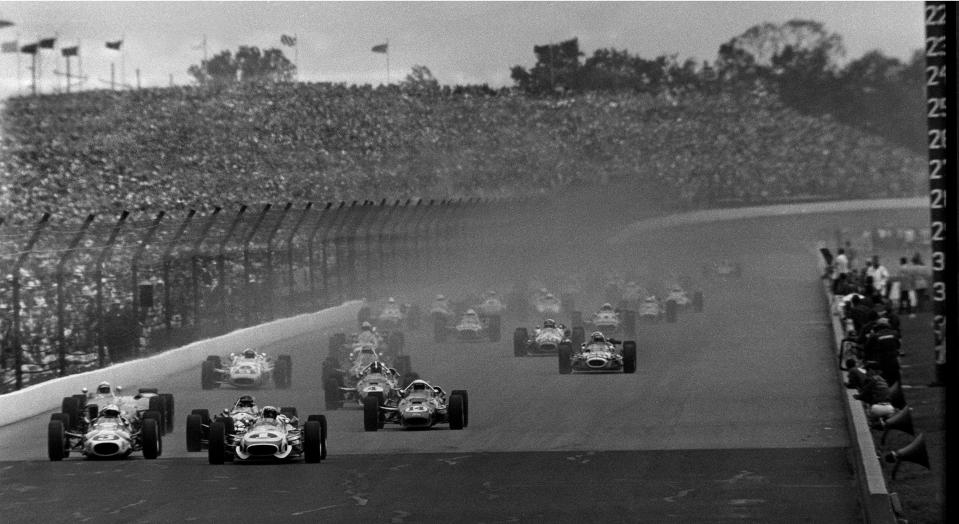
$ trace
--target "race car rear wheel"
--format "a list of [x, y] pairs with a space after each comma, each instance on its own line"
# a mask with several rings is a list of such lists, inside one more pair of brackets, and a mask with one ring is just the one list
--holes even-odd
[[225, 428], [223, 422], [218, 420], [211, 425], [210, 430], [210, 434], [208, 450], [208, 459], [210, 464], [223, 464], [225, 456], [226, 434]]
[[513, 342], [514, 350], [514, 356], [518, 357], [527, 356], [528, 330], [525, 328], [517, 328], [514, 332], [514, 338]]
[[72, 428], [79, 426], [81, 418], [80, 417], [80, 403], [78, 399], [72, 396], [70, 397], [64, 397], [61, 406], [61, 412], [68, 415], [69, 419], [65, 427]]
[[469, 417], [469, 399], [467, 390], [454, 390], [451, 392], [451, 396], [459, 395], [463, 400], [463, 427], [468, 427]]
[[155, 418], [146, 418], [142, 421], [141, 434], [141, 441], [144, 458], [152, 460], [157, 458], [162, 453], [161, 445], [160, 422]]
[[459, 395], [451, 395], [449, 400], [448, 413], [450, 429], [455, 430], [461, 430], [464, 426], [464, 403], [463, 398]]
[[66, 455], [66, 441], [64, 425], [62, 420], [51, 420], [48, 424], [48, 456], [51, 461], [61, 461]]
[[174, 417], [175, 413], [174, 408], [175, 403], [173, 394], [163, 393], [159, 395], [162, 399], [163, 397], [166, 410], [166, 432], [168, 433], [174, 430]]
[[148, 399], [148, 413], [156, 412], [158, 427], [161, 435], [165, 434], [165, 406], [162, 398], [158, 396], [153, 396]]
[[329, 337], [329, 345], [328, 358], [332, 358], [338, 360], [341, 355], [343, 348], [346, 343], [346, 335], [343, 333], [335, 333]]
[[201, 363], [201, 386], [203, 390], [208, 390], [216, 388], [216, 363], [209, 359]]
[[575, 333], [575, 329], [578, 328], [582, 329], [583, 323], [582, 312], [577, 310], [570, 311], [570, 324], [573, 328]]
[[186, 427], [186, 446], [188, 452], [198, 452], [202, 450], [203, 422], [201, 415], [197, 414], [192, 414], [187, 416]]
[[213, 362], [214, 366], [217, 368], [221, 368], [222, 366], [222, 361], [219, 355], [210, 355], [207, 357], [207, 361]]
[[290, 362], [283, 359], [281, 359], [276, 361], [273, 371], [273, 378], [274, 384], [277, 389], [288, 389], [290, 385], [289, 380], [291, 372], [290, 366]]
[[677, 319], [677, 313], [678, 307], [676, 302], [672, 300], [668, 300], [665, 305], [666, 319], [667, 323], [675, 323]]
[[636, 369], [637, 349], [635, 341], [623, 341], [623, 369], [624, 373], [634, 373]]
[[565, 343], [561, 343], [558, 348], [558, 354], [559, 374], [570, 374], [572, 370], [571, 362], [572, 350], [571, 344]]
[[585, 329], [581, 326], [573, 327], [571, 337], [572, 347], [578, 347], [584, 343], [585, 343]]
[[86, 404], [86, 411], [88, 419], [92, 420], [96, 418], [99, 414], [99, 408], [98, 404]]
[[202, 424], [209, 425], [211, 422], [209, 412], [207, 409], [192, 409], [191, 414], [201, 415]]
[[433, 314], [434, 336], [434, 341], [437, 343], [442, 343], [446, 341], [447, 336], [447, 332], [446, 319], [443, 315], [439, 314]]
[[364, 431], [376, 431], [379, 427], [379, 403], [377, 398], [369, 396], [363, 399], [364, 417]]
[[298, 413], [296, 407], [280, 407], [280, 414], [285, 415], [290, 418], [298, 417]]
[[487, 328], [489, 336], [489, 340], [492, 342], [499, 342], [501, 339], [501, 317], [498, 315], [489, 315], [487, 323]]
[[321, 441], [321, 452], [320, 459], [324, 461], [327, 457], [327, 447], [328, 425], [325, 415], [309, 415], [308, 421], [316, 421], [320, 423], [321, 433], [320, 437]]
[[315, 420], [308, 420], [305, 424], [303, 429], [304, 439], [304, 459], [306, 463], [320, 463], [322, 450], [321, 437], [321, 431], [320, 422]]
[[342, 407], [343, 403], [343, 393], [340, 389], [340, 378], [336, 376], [332, 376], [325, 381], [324, 386], [325, 405], [327, 410], [336, 410]]

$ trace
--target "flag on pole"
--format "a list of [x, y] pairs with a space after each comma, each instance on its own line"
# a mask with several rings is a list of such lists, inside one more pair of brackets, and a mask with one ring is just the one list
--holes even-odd
[[372, 52], [377, 53], [388, 53], [388, 44], [384, 43], [386, 44], [375, 45], [377, 46], [372, 47]]
[[123, 41], [122, 40], [119, 40], [111, 42], [106, 42], [105, 46], [109, 49], [116, 50], [120, 50]]
[[297, 40], [296, 36], [290, 36], [283, 34], [280, 39], [282, 44], [287, 46], [292, 47], [296, 46]]
[[8, 42], [3, 42], [0, 46], [0, 52], [5, 53], [14, 53], [18, 52], [18, 41], [10, 41]]
[[14, 23], [7, 20], [0, 20], [0, 29], [7, 27], [10, 27], [15, 25]]
[[61, 53], [63, 57], [66, 57], [77, 56], [79, 47], [77, 46], [72, 46], [74, 47], [63, 48], [61, 49]]
[[55, 38], [47, 38], [39, 40], [38, 45], [39, 48], [48, 49], [53, 49], [55, 45]]
[[38, 50], [38, 43], [33, 43], [24, 46], [20, 48], [20, 53], [31, 54], [36, 54]]

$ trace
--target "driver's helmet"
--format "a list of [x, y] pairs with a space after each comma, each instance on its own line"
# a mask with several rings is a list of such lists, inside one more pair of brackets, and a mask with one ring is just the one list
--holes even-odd
[[365, 321], [361, 324], [361, 330], [366, 331], [370, 331], [372, 328], [371, 322]]
[[467, 310], [465, 314], [468, 316], [473, 316], [477, 315], [475, 311], [476, 310], [470, 309], [468, 310]]
[[548, 294], [548, 290], [544, 287], [539, 290], [540, 293], [544, 295]]
[[546, 319], [543, 326], [545, 328], [555, 328], [556, 324], [555, 320], [551, 319]]
[[437, 294], [435, 300], [440, 301], [445, 301], [446, 299], [445, 295], [441, 294]]
[[248, 395], [242, 395], [238, 400], [236, 404], [238, 408], [255, 408], [255, 397]]
[[496, 296], [496, 291], [493, 290], [489, 290], [487, 293], [487, 297], [491, 298]]
[[97, 393], [100, 394], [108, 395], [112, 392], [110, 383], [105, 381], [98, 384], [97, 389]]
[[604, 303], [601, 307], [600, 309], [604, 311], [608, 311], [613, 310], [613, 308], [611, 304], [609, 303]]
[[592, 343], [605, 343], [606, 339], [602, 332], [598, 331], [596, 331], [591, 334], [590, 338]]
[[101, 416], [108, 418], [117, 418], [120, 416], [120, 412], [119, 407], [115, 404], [108, 404], [101, 412]]
[[248, 348], [244, 350], [242, 354], [244, 358], [246, 358], [251, 359], [256, 357], [256, 353], [253, 349], [249, 348]]
[[556, 299], [552, 293], [548, 293], [545, 295], [545, 299], [550, 300]]
[[271, 406], [267, 406], [263, 408], [262, 417], [268, 419], [276, 419], [279, 412], [276, 407]]
[[395, 302], [395, 298], [393, 297], [389, 297], [388, 299], [388, 303], [390, 304], [394, 304]]

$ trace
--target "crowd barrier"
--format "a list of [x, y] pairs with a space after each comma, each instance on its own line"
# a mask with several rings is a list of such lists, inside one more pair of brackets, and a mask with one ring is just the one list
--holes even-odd
[[44, 382], [0, 396], [0, 426], [16, 422], [55, 409], [63, 397], [79, 393], [84, 387], [93, 390], [98, 382], [105, 380], [117, 385], [130, 385], [149, 386], [153, 384], [144, 383], [144, 369], [149, 368], [149, 376], [160, 377], [192, 369], [209, 354], [226, 354], [241, 347], [260, 347], [285, 339], [355, 320], [361, 306], [362, 301], [350, 301], [339, 306], [312, 313], [303, 314], [237, 330], [227, 334], [200, 341], [147, 358], [118, 364], [106, 368], [68, 376]]

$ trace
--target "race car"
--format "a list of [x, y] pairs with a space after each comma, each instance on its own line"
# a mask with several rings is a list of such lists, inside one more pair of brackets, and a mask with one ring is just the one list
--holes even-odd
[[417, 378], [411, 367], [411, 359], [409, 355], [403, 355], [393, 358], [386, 358], [369, 346], [357, 346], [343, 363], [332, 352], [323, 363], [322, 374], [322, 384], [324, 389], [326, 409], [333, 410], [343, 407], [344, 401], [353, 400], [360, 402], [367, 394], [379, 391], [387, 396], [392, 390]]
[[382, 330], [378, 329], [367, 322], [361, 325], [361, 332], [351, 334], [348, 338], [345, 333], [334, 333], [329, 340], [329, 355], [335, 355], [339, 358], [347, 358], [356, 348], [364, 346], [371, 346], [379, 353], [392, 357], [397, 357], [403, 354], [405, 347], [405, 335], [402, 331], [392, 330]]
[[166, 393], [158, 393], [157, 388], [138, 388], [137, 393], [132, 395], [122, 395], [123, 388], [119, 386], [112, 387], [109, 382], [100, 382], [97, 387], [95, 392], [89, 392], [87, 388], [82, 388], [82, 393], [63, 398], [61, 404], [61, 412], [68, 416], [67, 428], [76, 427], [85, 416], [88, 421], [98, 417], [99, 409], [110, 404], [114, 404], [118, 406], [123, 416], [131, 419], [138, 418], [143, 412], [152, 411], [159, 413], [160, 431], [162, 435], [174, 429], [174, 398], [172, 394]]
[[668, 322], [676, 322], [677, 311], [683, 311], [687, 310], [691, 307], [697, 312], [703, 311], [703, 296], [702, 291], [695, 291], [691, 299], [684, 288], [677, 284], [670, 287], [669, 291], [665, 300], [665, 309], [666, 317]]
[[643, 301], [639, 303], [637, 314], [640, 320], [653, 322], [659, 322], [665, 313], [664, 308], [657, 297], [653, 295], [649, 295], [643, 299]]
[[162, 452], [162, 438], [161, 434], [162, 416], [159, 411], [129, 411], [125, 414], [118, 404], [112, 403], [104, 406], [94, 417], [90, 417], [90, 410], [81, 414], [74, 420], [71, 413], [60, 412], [52, 414], [48, 426], [48, 458], [52, 461], [59, 461], [68, 457], [71, 451], [79, 452], [87, 458], [124, 458], [135, 452], [142, 452], [145, 459], [156, 459]]
[[478, 341], [486, 339], [492, 342], [498, 342], [501, 337], [501, 316], [495, 315], [480, 316], [475, 310], [469, 309], [459, 319], [454, 322], [445, 321], [439, 318], [433, 320], [437, 323], [434, 327], [434, 337], [436, 342], [445, 342], [450, 334], [454, 335], [457, 340], [464, 341]]
[[562, 307], [562, 301], [551, 293], [548, 292], [539, 294], [534, 298], [533, 305], [535, 311], [540, 317], [547, 316], [557, 316], [561, 313]]
[[590, 337], [589, 341], [577, 347], [567, 344], [560, 344], [558, 353], [559, 374], [569, 374], [573, 372], [610, 372], [621, 371], [628, 374], [634, 373], [636, 369], [636, 342], [631, 340], [621, 341], [605, 337], [601, 332], [594, 332]]
[[723, 259], [721, 261], [703, 266], [703, 276], [707, 278], [711, 277], [728, 278], [737, 278], [742, 276], [742, 269], [741, 264], [728, 259]]
[[529, 329], [521, 327], [515, 329], [513, 342], [514, 356], [545, 355], [552, 355], [556, 353], [560, 345], [565, 342], [575, 346], [582, 343], [585, 339], [583, 327], [578, 327], [570, 329], [562, 325], [558, 325], [551, 319], [547, 319], [542, 328], [533, 328], [531, 337]]
[[358, 323], [371, 322], [380, 329], [384, 330], [417, 329], [421, 313], [418, 307], [412, 304], [405, 303], [401, 304], [397, 302], [395, 298], [389, 297], [386, 303], [379, 312], [374, 314], [374, 310], [372, 306], [368, 304], [364, 304], [358, 312]]
[[494, 291], [490, 291], [485, 294], [484, 300], [473, 308], [479, 316], [503, 315], [506, 311], [506, 306], [499, 298]]
[[583, 318], [581, 312], [575, 311], [571, 314], [573, 321], [573, 326], [583, 326], [586, 331], [599, 331], [608, 336], [621, 335], [627, 337], [635, 337], [637, 318], [636, 311], [628, 309], [614, 309], [610, 303], [604, 303], [597, 312], [587, 319]]
[[292, 358], [288, 355], [279, 355], [275, 360], [260, 352], [248, 348], [240, 353], [231, 353], [228, 358], [229, 362], [225, 367], [223, 361], [219, 356], [211, 355], [201, 364], [201, 383], [202, 389], [206, 390], [218, 388], [222, 385], [230, 385], [237, 388], [260, 388], [272, 381], [277, 389], [287, 389], [291, 386], [292, 370]]
[[[193, 409], [186, 419], [186, 440], [188, 452], [198, 452], [207, 447], [209, 442], [209, 432], [212, 421], [208, 409]], [[227, 408], [215, 416], [215, 420], [230, 418], [230, 423], [224, 423], [244, 431], [251, 425], [259, 415], [260, 411], [253, 397], [249, 395], [243, 395], [237, 399], [232, 408]]]
[[304, 425], [300, 425], [296, 408], [290, 407], [278, 408], [267, 406], [248, 424], [238, 426], [233, 424], [234, 419], [230, 417], [220, 417], [211, 421], [209, 427], [208, 450], [208, 460], [210, 464], [222, 464], [227, 461], [287, 461], [302, 458], [308, 463], [316, 463], [326, 458], [327, 422], [324, 415], [310, 415]]
[[427, 429], [439, 424], [448, 424], [451, 430], [460, 430], [468, 426], [468, 393], [464, 390], [453, 390], [448, 397], [441, 388], [432, 386], [424, 380], [414, 380], [395, 397], [381, 402], [378, 397], [368, 396], [364, 401], [364, 431], [375, 431], [384, 427], [387, 423], [399, 425], [404, 428], [414, 428]]

